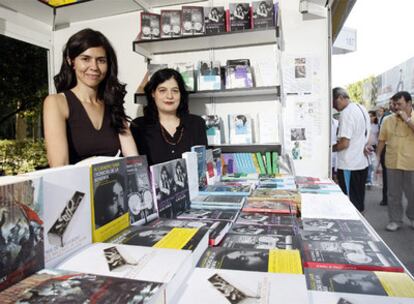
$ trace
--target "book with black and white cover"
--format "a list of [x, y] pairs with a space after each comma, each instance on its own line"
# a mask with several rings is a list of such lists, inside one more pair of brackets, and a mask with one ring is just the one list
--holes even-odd
[[[351, 293], [382, 296], [414, 298], [414, 281], [405, 273], [397, 273], [373, 271], [340, 270], [326, 269], [305, 269], [306, 282], [309, 290], [324, 292], [347, 293]], [[395, 303], [405, 303], [394, 299]], [[378, 298], [376, 299], [382, 303], [382, 299]]]
[[141, 21], [141, 30], [138, 36], [139, 41], [140, 40], [146, 40], [159, 39], [160, 37], [160, 15], [158, 14], [150, 13], [146, 12], [142, 12], [140, 13]]
[[286, 226], [280, 225], [282, 226], [272, 225], [249, 224], [234, 223], [230, 229], [229, 233], [233, 234], [250, 235], [280, 235], [278, 234], [295, 235], [293, 228], [290, 226], [284, 225]]
[[206, 147], [203, 145], [198, 145], [191, 147], [191, 151], [197, 153], [197, 166], [198, 174], [199, 190], [203, 189], [207, 184], [206, 169], [207, 171], [206, 164]]
[[182, 36], [195, 35], [202, 35], [205, 33], [204, 20], [204, 10], [202, 6], [181, 6], [182, 18]]
[[349, 240], [345, 241], [328, 242], [318, 241], [301, 241], [304, 267], [313, 268], [324, 268], [333, 269], [354, 270], [385, 271], [396, 272], [404, 272], [404, 268], [390, 250], [382, 242], [366, 241], [358, 241]]
[[58, 266], [58, 269], [70, 271], [90, 273], [97, 275], [129, 279], [162, 283], [166, 283], [166, 299], [168, 304], [173, 299], [180, 290], [190, 274], [193, 267], [193, 263], [190, 252], [185, 250], [177, 250], [126, 245], [122, 244], [100, 243], [94, 243], [71, 257]]
[[127, 181], [126, 164], [125, 159], [121, 158], [110, 161], [106, 161], [92, 164], [90, 168], [91, 172], [91, 196], [92, 218], [92, 237], [94, 242], [104, 241], [123, 229], [130, 225], [127, 197]]
[[197, 196], [199, 192], [199, 187], [198, 166], [198, 161], [197, 154], [198, 153], [189, 151], [183, 153], [182, 156], [186, 163], [187, 172], [188, 176], [189, 194], [190, 200], [191, 200]]
[[161, 10], [160, 14], [161, 32], [161, 38], [173, 38], [180, 37], [181, 35], [181, 10]]
[[135, 225], [139, 225], [150, 222], [158, 217], [157, 206], [152, 193], [152, 189], [150, 181], [149, 169], [147, 159], [145, 155], [138, 156], [134, 156], [125, 158], [127, 175], [127, 198], [130, 221], [131, 224]]
[[228, 195], [200, 195], [195, 198], [191, 201], [191, 208], [194, 209], [233, 209], [240, 210], [243, 205], [245, 201], [245, 196], [241, 195], [234, 195], [231, 193]]
[[131, 226], [116, 235], [107, 241], [110, 243], [150, 247], [165, 248], [185, 250], [190, 250], [192, 253], [192, 259], [196, 264], [201, 255], [208, 246], [209, 240], [209, 227], [194, 227], [190, 228], [186, 227], [175, 227], [168, 225], [154, 227], [150, 226]]
[[223, 33], [226, 32], [226, 14], [224, 6], [207, 6], [209, 7], [204, 7], [204, 19], [205, 31], [206, 35], [217, 34]]
[[323, 219], [315, 218], [302, 218], [303, 229], [300, 232], [302, 240], [317, 241], [345, 241], [347, 240], [364, 241], [370, 240], [375, 241], [380, 241], [377, 236], [370, 232], [362, 221], [358, 220]]
[[188, 182], [188, 178], [185, 159], [176, 159], [166, 162], [157, 164], [150, 166], [152, 182], [153, 192], [157, 205], [160, 217], [172, 218], [188, 209], [190, 204]]
[[147, 65], [148, 79], [150, 79], [154, 73], [158, 71], [159, 70], [163, 69], [168, 68], [168, 64], [152, 63], [151, 63]]
[[248, 271], [272, 272], [277, 273], [287, 273], [302, 274], [302, 268], [299, 250], [286, 250], [272, 249], [268, 250], [262, 249], [226, 248], [222, 247], [209, 247], [204, 253], [196, 267], [205, 268], [226, 269]]
[[289, 226], [293, 226], [295, 219], [292, 215], [282, 215], [270, 213], [265, 213], [245, 212], [241, 211], [238, 218], [236, 221], [237, 224], [253, 224], [266, 225]]
[[205, 121], [206, 122], [208, 145], [220, 145], [222, 142], [222, 131], [223, 129], [222, 122], [221, 118], [217, 115], [202, 115], [202, 117]]
[[293, 234], [293, 230], [289, 233], [273, 235], [264, 235], [242, 234], [237, 234], [227, 233], [227, 234], [221, 245], [222, 247], [231, 248], [256, 249], [294, 249], [298, 248], [298, 243], [296, 238]]
[[214, 90], [220, 90], [222, 85], [221, 78], [221, 69], [219, 61], [200, 61], [198, 64], [197, 91]]
[[252, 28], [252, 11], [249, 2], [229, 2], [229, 28], [231, 32], [247, 30]]
[[43, 180], [43, 197], [44, 225], [45, 267], [49, 268], [53, 267], [65, 258], [88, 244], [92, 243], [92, 239], [90, 177], [90, 171], [89, 166], [63, 166], [65, 167], [54, 168], [36, 171], [26, 174], [28, 176], [41, 176]]
[[229, 139], [231, 144], [249, 144], [253, 143], [252, 122], [251, 118], [249, 114], [228, 114], [229, 130]]
[[[221, 269], [196, 268], [189, 279], [185, 289], [178, 302], [181, 304], [193, 304], [195, 298], [199, 304], [223, 303], [241, 304], [246, 303], [251, 303], [272, 304], [276, 303], [305, 304], [309, 303], [305, 279], [303, 275], [284, 274], [271, 274], [260, 272], [244, 271]], [[291, 292], [294, 288], [295, 292]]]
[[44, 268], [44, 219], [42, 185], [42, 177], [24, 177], [8, 176], [0, 178], [0, 291], [6, 288], [41, 269]]
[[239, 209], [196, 209], [190, 208], [190, 209], [176, 217], [180, 219], [195, 220], [211, 220], [216, 221], [214, 220], [227, 221], [234, 222], [239, 214]]
[[253, 1], [252, 3], [253, 17], [253, 28], [256, 29], [264, 29], [273, 28], [275, 27], [274, 8], [273, 0], [261, 0], [259, 1]]
[[164, 303], [165, 284], [157, 282], [135, 280], [77, 272], [58, 270], [45, 269], [38, 272], [0, 293], [0, 303], [74, 303], [94, 303], [98, 304], [113, 303], [124, 303], [149, 304]]
[[192, 92], [196, 90], [196, 79], [195, 75], [196, 73], [194, 65], [194, 63], [190, 62], [182, 62], [180, 63], [172, 63], [168, 65], [171, 68], [179, 72], [182, 77], [184, 81], [185, 85], [187, 91]]

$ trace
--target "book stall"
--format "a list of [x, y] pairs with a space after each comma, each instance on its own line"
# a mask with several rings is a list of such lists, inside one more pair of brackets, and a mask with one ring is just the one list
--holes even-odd
[[[414, 279], [392, 251], [330, 178], [330, 85], [329, 80], [331, 35], [336, 35], [331, 27], [336, 1], [267, 0], [263, 1], [158, 1], [122, 0], [116, 8], [101, 0], [27, 0], [30, 5], [22, 6], [12, 0], [0, 0], [0, 17], [6, 20], [6, 34], [50, 49], [50, 78], [60, 65], [60, 49], [69, 36], [80, 29], [90, 27], [106, 33], [117, 50], [121, 75], [131, 89], [159, 68], [170, 67], [180, 72], [190, 93], [190, 112], [204, 117], [209, 146], [194, 146], [177, 159], [149, 166], [146, 155], [128, 157], [94, 157], [73, 165], [0, 178], [0, 303], [257, 303], [325, 303], [329, 304], [414, 303]], [[139, 116], [145, 103], [143, 92], [139, 88], [126, 94], [126, 109], [131, 117]]]

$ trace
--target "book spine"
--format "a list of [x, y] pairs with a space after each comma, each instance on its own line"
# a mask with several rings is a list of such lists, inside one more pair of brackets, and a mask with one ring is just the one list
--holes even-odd
[[271, 156], [271, 152], [267, 152], [265, 153], [266, 161], [266, 168], [267, 174], [272, 174], [272, 167]]
[[260, 152], [256, 152], [256, 156], [259, 164], [260, 170], [260, 174], [265, 174], [266, 172], [265, 166], [263, 160], [262, 156]]
[[274, 174], [278, 174], [279, 172], [279, 157], [277, 152], [272, 152], [272, 173]]
[[258, 159], [255, 153], [251, 153], [250, 155], [252, 159], [255, 170], [255, 173], [261, 173], [260, 167], [258, 161]]

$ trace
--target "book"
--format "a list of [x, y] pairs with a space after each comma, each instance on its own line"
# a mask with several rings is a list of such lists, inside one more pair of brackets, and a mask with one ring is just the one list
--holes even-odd
[[245, 196], [239, 195], [233, 195], [233, 193], [229, 193], [229, 195], [200, 195], [194, 198], [191, 202], [191, 208], [194, 209], [234, 209], [239, 210], [243, 205], [245, 201]]
[[220, 247], [210, 247], [205, 252], [196, 267], [205, 268], [226, 269], [248, 271], [270, 272], [283, 273], [302, 274], [302, 268], [299, 251], [297, 250], [287, 250], [269, 249], [271, 250], [257, 249], [227, 248]]
[[[252, 124], [251, 120], [250, 115], [246, 114], [229, 114], [228, 117], [229, 124], [230, 144], [250, 144], [253, 142], [252, 133]], [[231, 173], [233, 172], [228, 172]]]
[[138, 36], [138, 39], [143, 40], [159, 39], [160, 37], [160, 15], [158, 14], [143, 12], [140, 13], [141, 23], [141, 30]]
[[152, 193], [152, 189], [150, 181], [149, 170], [147, 159], [145, 155], [129, 157], [125, 158], [127, 175], [127, 198], [130, 222], [132, 225], [141, 225], [149, 222], [157, 218], [158, 218], [157, 206]]
[[268, 235], [238, 234], [227, 233], [227, 234], [221, 245], [222, 247], [229, 248], [257, 249], [294, 249], [298, 248], [297, 240], [293, 234], [293, 230], [289, 232], [291, 233], [272, 235]]
[[204, 220], [214, 220], [229, 221], [234, 222], [239, 214], [239, 210], [235, 209], [220, 209], [216, 210], [212, 209], [190, 209], [178, 216], [176, 217], [179, 219], [184, 219], [197, 220], [195, 219]]
[[[343, 270], [321, 269], [305, 269], [306, 280], [308, 289], [322, 292], [353, 293], [368, 295], [387, 296], [395, 297], [414, 298], [414, 281], [405, 273], [363, 271]], [[393, 303], [397, 303], [397, 299], [395, 299]]]
[[206, 35], [217, 34], [226, 32], [226, 22], [225, 24], [226, 16], [224, 6], [217, 6], [209, 7], [211, 6], [207, 7], [204, 7], [204, 19], [205, 31]]
[[266, 29], [275, 27], [274, 11], [274, 7], [273, 0], [261, 0], [259, 1], [253, 1], [252, 3], [253, 19], [253, 28], [256, 29]]
[[246, 196], [250, 194], [251, 190], [251, 185], [208, 185], [199, 192], [200, 195], [229, 195]]
[[217, 179], [217, 170], [215, 170], [215, 166], [213, 158], [213, 153], [212, 149], [206, 149], [206, 172], [207, 184], [209, 185], [213, 185], [216, 183]]
[[220, 61], [199, 61], [198, 66], [197, 91], [214, 90], [220, 90], [222, 83], [221, 84]]
[[195, 264], [198, 261], [201, 255], [208, 246], [209, 238], [209, 231], [208, 227], [192, 228], [187, 228], [175, 227], [168, 225], [153, 227], [143, 226], [145, 227], [131, 226], [129, 227], [108, 240], [109, 243], [120, 244], [124, 244], [138, 246], [186, 250], [192, 251], [192, 258]]
[[267, 200], [258, 199], [254, 199], [248, 198], [243, 208], [243, 212], [253, 212], [266, 213], [289, 214], [295, 214], [297, 213], [296, 209], [296, 205], [285, 201]]
[[247, 88], [251, 88], [255, 86], [254, 83], [253, 72], [251, 67], [246, 65], [228, 65], [228, 64], [224, 67], [225, 81], [225, 89]]
[[281, 201], [293, 202], [297, 203], [301, 201], [301, 197], [299, 193], [295, 190], [281, 190], [277, 189], [261, 188], [262, 189], [257, 189], [252, 192], [250, 196], [251, 199], [276, 200]]
[[258, 179], [259, 178], [259, 174], [257, 173], [232, 173], [230, 174], [222, 175], [221, 180], [223, 181], [227, 181], [231, 182], [236, 181], [249, 181], [249, 180], [253, 181]]
[[342, 191], [338, 185], [336, 184], [300, 184], [299, 186], [298, 184], [298, 188], [301, 193], [307, 193], [324, 194], [337, 193], [341, 193]]
[[206, 147], [202, 145], [199, 145], [191, 147], [191, 151], [197, 153], [197, 162], [198, 174], [199, 186], [199, 190], [203, 189], [207, 184], [206, 169], [207, 171], [206, 164]]
[[223, 303], [232, 303], [236, 304], [249, 303], [258, 303], [267, 304], [276, 303], [305, 304], [309, 303], [305, 279], [303, 275], [267, 273], [259, 272], [222, 269], [218, 269], [196, 268], [193, 272], [183, 293], [179, 300], [181, 304], [193, 304], [195, 298], [199, 304]]
[[328, 242], [318, 241], [302, 241], [302, 253], [304, 261], [304, 267], [313, 268], [343, 269], [352, 270], [386, 271], [397, 272], [404, 272], [404, 268], [396, 258], [382, 242], [366, 241], [358, 241], [349, 240], [345, 241]]
[[280, 215], [269, 213], [242, 212], [241, 211], [238, 218], [236, 221], [236, 224], [256, 224], [263, 225], [292, 226], [294, 222], [294, 217], [289, 215]]
[[245, 224], [236, 222], [232, 226], [229, 233], [233, 234], [250, 235], [281, 235], [279, 234], [286, 235], [293, 235], [295, 234], [292, 227], [288, 225], [272, 225], [250, 224]]
[[197, 196], [199, 192], [198, 161], [196, 152], [192, 152], [188, 151], [183, 153], [182, 156], [186, 163], [187, 172], [188, 176], [189, 194], [190, 200], [191, 200]]
[[182, 77], [184, 81], [186, 90], [190, 92], [192, 92], [196, 90], [196, 80], [195, 76], [196, 70], [195, 72], [194, 64], [191, 62], [183, 62], [181, 63], [173, 63], [169, 64], [169, 67], [179, 72]]
[[250, 29], [252, 28], [251, 24], [252, 18], [252, 12], [250, 6], [248, 2], [242, 3], [238, 3], [230, 2], [229, 5], [229, 31], [233, 32], [234, 31], [241, 31], [245, 30]]
[[204, 20], [204, 11], [203, 7], [199, 6], [181, 6], [182, 18], [182, 36], [195, 35], [202, 35], [205, 33]]
[[65, 261], [59, 265], [58, 269], [69, 271], [84, 272], [97, 275], [136, 280], [162, 283], [166, 284], [166, 299], [167, 303], [171, 302], [180, 290], [190, 274], [192, 269], [192, 261], [190, 252], [185, 250], [176, 250], [125, 245], [121, 244], [101, 243], [94, 243]]
[[152, 181], [153, 193], [157, 203], [159, 214], [162, 217], [172, 218], [189, 208], [190, 203], [189, 194], [187, 169], [186, 168], [186, 163], [184, 159], [177, 159], [153, 165], [150, 168]]
[[38, 272], [0, 293], [0, 303], [7, 303], [95, 303], [99, 304], [110, 303], [136, 303], [147, 304], [164, 302], [164, 298], [165, 284], [157, 282], [120, 278], [60, 270], [54, 270], [46, 269]]
[[39, 177], [2, 177], [0, 180], [0, 291], [3, 290], [17, 282], [43, 268], [44, 268], [44, 234], [42, 184], [42, 179]]
[[45, 267], [49, 268], [53, 267], [68, 256], [85, 246], [92, 243], [92, 235], [91, 212], [90, 171], [89, 166], [66, 166], [36, 171], [27, 174], [27, 176], [37, 176], [42, 178], [43, 184], [43, 198], [44, 232]]
[[208, 145], [220, 145], [222, 141], [221, 130], [222, 132], [222, 123], [221, 118], [217, 115], [202, 115], [202, 117], [205, 121], [206, 122]]
[[115, 160], [96, 163], [91, 166], [91, 196], [92, 218], [92, 237], [94, 242], [104, 241], [123, 229], [129, 226], [130, 222], [127, 199], [126, 195], [127, 191], [127, 185], [126, 164], [124, 159], [117, 159]]
[[179, 10], [161, 10], [160, 14], [161, 32], [161, 38], [171, 38], [180, 37], [181, 35], [181, 11]]

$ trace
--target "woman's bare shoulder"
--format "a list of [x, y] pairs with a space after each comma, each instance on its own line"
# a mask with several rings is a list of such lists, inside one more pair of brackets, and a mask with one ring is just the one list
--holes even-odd
[[52, 94], [47, 96], [44, 101], [44, 111], [53, 111], [53, 112], [57, 111], [66, 117], [68, 116], [69, 112], [68, 106], [65, 95], [62, 93], [58, 93], [60, 94]]

